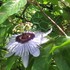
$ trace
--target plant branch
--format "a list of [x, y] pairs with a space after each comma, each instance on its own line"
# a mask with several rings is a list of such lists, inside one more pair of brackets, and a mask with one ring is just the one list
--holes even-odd
[[24, 14], [29, 5], [28, 3], [27, 3], [22, 13], [23, 14]]
[[59, 0], [66, 8], [68, 6], [63, 2], [65, 1]]
[[15, 15], [16, 18], [19, 18], [23, 20], [23, 17], [19, 16], [20, 15]]
[[57, 26], [57, 23], [49, 16], [45, 13], [41, 7], [38, 2], [34, 1], [34, 4], [38, 6], [40, 10], [46, 18], [47, 19], [48, 18], [52, 23], [53, 24], [62, 32], [62, 35], [63, 33], [66, 37], [67, 35], [62, 29], [58, 24]]

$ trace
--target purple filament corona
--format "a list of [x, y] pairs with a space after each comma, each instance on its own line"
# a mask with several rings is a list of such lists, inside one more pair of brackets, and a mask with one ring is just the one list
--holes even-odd
[[16, 38], [16, 41], [20, 43], [24, 43], [27, 42], [35, 37], [36, 36], [32, 33], [24, 33], [20, 35], [19, 34]]

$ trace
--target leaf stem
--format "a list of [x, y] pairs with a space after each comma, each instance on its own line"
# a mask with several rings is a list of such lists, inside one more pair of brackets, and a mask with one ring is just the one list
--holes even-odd
[[34, 4], [38, 6], [40, 10], [46, 18], [47, 19], [48, 18], [52, 23], [53, 24], [60, 30], [62, 34], [64, 34], [67, 38], [67, 35], [62, 29], [58, 24], [57, 26], [57, 23], [49, 16], [44, 12], [42, 8], [39, 4], [38, 2], [34, 1]]

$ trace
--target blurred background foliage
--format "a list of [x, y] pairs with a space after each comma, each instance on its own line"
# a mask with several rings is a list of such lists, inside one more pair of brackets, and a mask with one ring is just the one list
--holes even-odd
[[12, 56], [8, 58], [4, 58], [4, 57], [7, 52], [7, 50], [5, 48], [6, 45], [9, 40], [9, 39], [11, 36], [11, 35], [23, 32], [25, 27], [26, 26], [27, 26], [27, 30], [30, 29], [33, 31], [35, 31], [39, 30], [45, 32], [49, 30], [52, 25], [53, 30], [51, 34], [49, 36], [50, 40], [49, 42], [42, 45], [43, 47], [39, 50], [41, 50], [41, 55], [37, 58], [33, 58], [31, 55], [28, 68], [26, 70], [70, 70], [70, 39], [66, 38], [59, 30], [56, 26], [52, 24], [52, 23], [48, 18], [43, 15], [43, 13], [40, 9], [38, 5], [36, 5], [36, 2], [37, 2], [45, 13], [46, 14], [54, 20], [57, 24], [58, 25], [64, 30], [69, 37], [70, 33], [70, 0], [35, 0], [35, 1], [33, 0], [0, 0], [0, 70], [25, 70], [25, 68], [23, 66], [21, 61], [19, 57], [16, 57]]

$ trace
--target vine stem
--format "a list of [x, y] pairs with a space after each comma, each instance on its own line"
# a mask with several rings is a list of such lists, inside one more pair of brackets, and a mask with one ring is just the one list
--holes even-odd
[[34, 4], [38, 6], [40, 10], [46, 18], [47, 19], [48, 18], [52, 23], [53, 24], [61, 31], [61, 33], [67, 37], [67, 35], [62, 29], [58, 24], [57, 26], [57, 23], [49, 16], [45, 13], [41, 7], [38, 2], [34, 1]]

